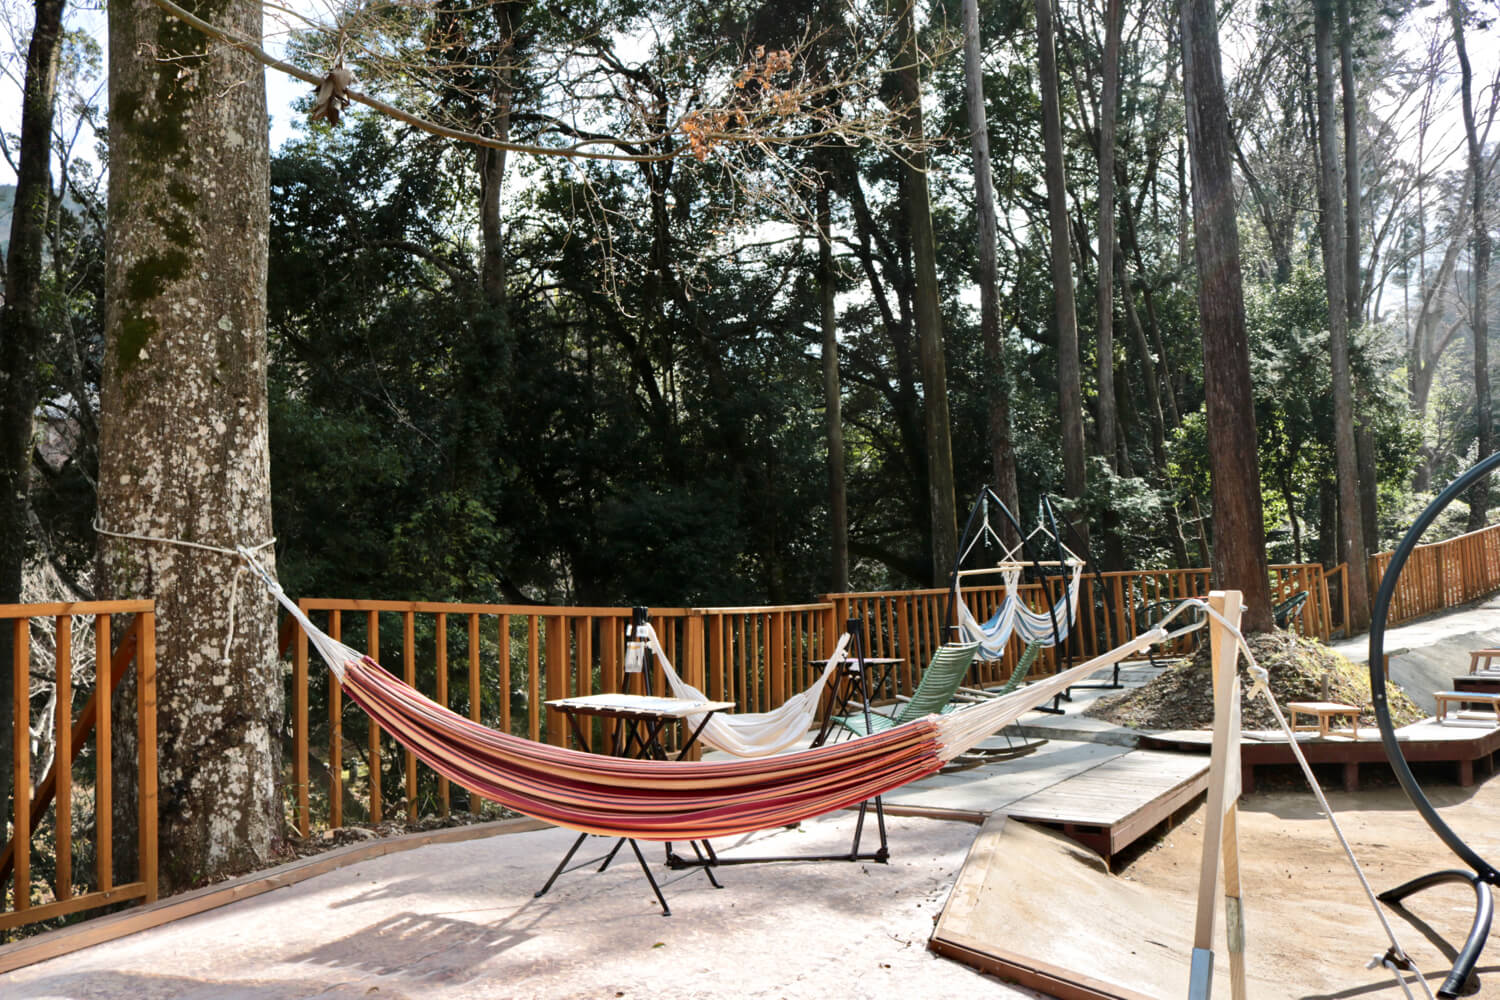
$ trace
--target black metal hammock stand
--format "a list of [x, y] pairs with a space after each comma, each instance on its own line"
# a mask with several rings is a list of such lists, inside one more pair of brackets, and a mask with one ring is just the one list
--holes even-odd
[[1500, 871], [1471, 848], [1444, 820], [1424, 792], [1405, 759], [1396, 736], [1387, 699], [1384, 642], [1386, 623], [1397, 582], [1406, 562], [1426, 530], [1457, 496], [1461, 495], [1500, 466], [1500, 452], [1485, 458], [1456, 479], [1429, 504], [1405, 534], [1382, 578], [1373, 608], [1369, 637], [1369, 670], [1373, 703], [1385, 754], [1398, 780], [1419, 813], [1440, 839], [1467, 865], [1467, 869], [1443, 869], [1412, 880], [1378, 895], [1381, 901], [1401, 910], [1406, 898], [1435, 885], [1459, 882], [1470, 884], [1476, 894], [1476, 908], [1470, 932], [1437, 996], [1456, 998], [1473, 973], [1489, 932], [1493, 914], [1492, 886], [1500, 882]]
[[[1066, 545], [1050, 496], [1043, 493], [1038, 502], [1038, 530], [1027, 533], [1005, 503], [989, 486], [984, 486], [972, 506], [961, 537], [951, 576], [943, 619], [946, 632], [958, 631], [961, 578], [972, 574], [1001, 572], [1005, 569], [1027, 568], [1039, 582], [1059, 576], [1063, 581], [1060, 599], [1050, 604], [1044, 617], [1049, 618], [1051, 642], [1042, 639], [1042, 643], [1057, 649], [1060, 669], [1083, 659], [1083, 635], [1078, 623], [1069, 619], [1067, 567], [1081, 562], [1081, 571], [1091, 575], [1103, 600], [1108, 593], [1098, 569], [1089, 556], [1086, 543], [1064, 518], [1071, 540], [1084, 550], [1080, 558]], [[1002, 562], [993, 566], [965, 569], [963, 564], [977, 549], [987, 554], [992, 547], [1002, 553]], [[1119, 690], [1122, 686], [1117, 662], [1107, 682], [1073, 685]], [[1038, 710], [1060, 715], [1062, 700], [1071, 701], [1071, 688], [1058, 693], [1050, 706], [1039, 706]], [[993, 525], [991, 517], [1010, 527], [1019, 542], [1009, 547]], [[1106, 648], [1114, 645], [1107, 607], [1101, 624]], [[1039, 552], [1050, 540], [1052, 552]], [[1089, 601], [1089, 615], [1095, 610]], [[1018, 552], [1021, 558], [1011, 559]]]

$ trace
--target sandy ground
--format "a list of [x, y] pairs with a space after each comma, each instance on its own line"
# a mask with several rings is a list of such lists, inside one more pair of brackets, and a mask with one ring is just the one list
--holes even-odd
[[[1001, 839], [1002, 869], [990, 875], [993, 886], [1015, 885], [1016, 893], [996, 892], [987, 916], [994, 940], [1009, 951], [1156, 997], [1186, 996], [1205, 811], [1201, 808], [1112, 877], [1085, 852], [1059, 835], [1010, 822]], [[1367, 970], [1364, 964], [1387, 948], [1387, 939], [1327, 821], [1307, 792], [1287, 790], [1242, 799], [1238, 822], [1249, 995], [1260, 1000], [1346, 998], [1382, 1000], [1404, 996], [1388, 972]], [[1330, 801], [1376, 893], [1428, 872], [1461, 866], [1416, 814], [1399, 788], [1329, 794]], [[1456, 883], [1429, 889], [1408, 899], [1406, 912], [1384, 908], [1396, 937], [1436, 992], [1468, 930], [1476, 907], [1473, 889]], [[1428, 791], [1449, 824], [1483, 856], [1500, 860], [1500, 779], [1474, 789], [1436, 786]], [[1467, 995], [1500, 998], [1500, 933], [1493, 932]], [[1217, 921], [1216, 968], [1222, 973], [1228, 965], [1222, 906]], [[1221, 975], [1213, 993], [1228, 997], [1228, 980]]]
[[[978, 828], [968, 823], [892, 818], [892, 863], [777, 864], [725, 868], [717, 891], [698, 872], [670, 873], [663, 887], [674, 914], [664, 919], [633, 858], [624, 853], [603, 875], [590, 868], [568, 873], [541, 899], [532, 898], [575, 835], [555, 829], [424, 848], [359, 864], [240, 903], [0, 976], [0, 997], [10, 1000], [58, 998], [138, 998], [142, 1000], [269, 1000], [310, 997], [376, 1000], [487, 998], [788, 998], [991, 998], [1036, 997], [926, 951], [934, 921]], [[853, 816], [842, 814], [794, 830], [759, 835], [737, 849], [742, 853], [829, 852], [847, 847]], [[601, 855], [607, 842], [595, 837], [584, 847], [589, 857]], [[659, 861], [660, 847], [643, 845], [649, 860]]]

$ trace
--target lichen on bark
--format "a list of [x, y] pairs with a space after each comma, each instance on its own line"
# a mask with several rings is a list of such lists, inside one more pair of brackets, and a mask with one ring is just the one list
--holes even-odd
[[[101, 522], [110, 530], [224, 546], [259, 544], [271, 536], [265, 361], [265, 285], [268, 236], [269, 157], [263, 74], [249, 59], [209, 43], [190, 28], [164, 17], [150, 0], [125, 0], [110, 7], [111, 157], [105, 370], [102, 390], [99, 497]], [[165, 890], [265, 863], [280, 833], [279, 760], [282, 690], [275, 650], [275, 615], [264, 594], [233, 582], [237, 562], [223, 554], [104, 536], [100, 542], [100, 576], [109, 597], [153, 597], [157, 606], [160, 858]], [[252, 38], [260, 33], [260, 5], [216, 0], [199, 5], [199, 12]], [[118, 846], [133, 837], [133, 773], [126, 765], [116, 786]], [[133, 746], [128, 698], [116, 728], [122, 751]]]

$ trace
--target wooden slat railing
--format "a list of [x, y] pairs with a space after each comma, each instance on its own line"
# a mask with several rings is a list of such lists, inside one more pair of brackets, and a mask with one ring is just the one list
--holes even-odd
[[[1391, 601], [1388, 622], [1397, 623], [1468, 603], [1500, 589], [1500, 523], [1450, 539], [1415, 547], [1403, 568]], [[1370, 557], [1368, 570], [1372, 595], [1386, 572], [1394, 553], [1384, 552]]]
[[[153, 900], [157, 898], [155, 628], [153, 605], [149, 600], [20, 605], [0, 605], [0, 619], [12, 632], [13, 712], [14, 789], [9, 841], [0, 857], [0, 885], [4, 886], [4, 908], [0, 912], [0, 931], [130, 899]], [[112, 770], [110, 696], [128, 673], [134, 676], [137, 711], [137, 881], [121, 884], [114, 882], [112, 831]], [[40, 671], [30, 640], [33, 619], [53, 618], [56, 631], [54, 675], [57, 693], [53, 723], [56, 747], [50, 771], [34, 787], [31, 779], [30, 688], [33, 671]], [[72, 636], [73, 619], [92, 617], [95, 637], [95, 683], [76, 719], [71, 715], [78, 692], [74, 679]], [[95, 821], [93, 843], [95, 870], [80, 894], [74, 869], [73, 804], [79, 794], [92, 796]], [[34, 841], [51, 811], [53, 877], [40, 879], [33, 869]], [[93, 778], [75, 784], [74, 767], [93, 737]], [[116, 645], [111, 645], [111, 621], [115, 615], [133, 615]]]

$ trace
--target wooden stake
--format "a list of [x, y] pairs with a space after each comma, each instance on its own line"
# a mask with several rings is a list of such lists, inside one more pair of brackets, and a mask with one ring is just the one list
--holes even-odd
[[[1192, 963], [1188, 994], [1191, 1000], [1206, 1000], [1211, 995], [1216, 908], [1215, 897], [1222, 859], [1232, 997], [1243, 1000], [1246, 987], [1243, 950], [1244, 940], [1237, 845], [1238, 750], [1239, 728], [1232, 717], [1240, 695], [1236, 667], [1238, 651], [1234, 638], [1218, 619], [1210, 617], [1210, 628], [1215, 706], [1215, 718]], [[1208, 605], [1236, 630], [1240, 621], [1241, 593], [1237, 591], [1214, 591]]]

